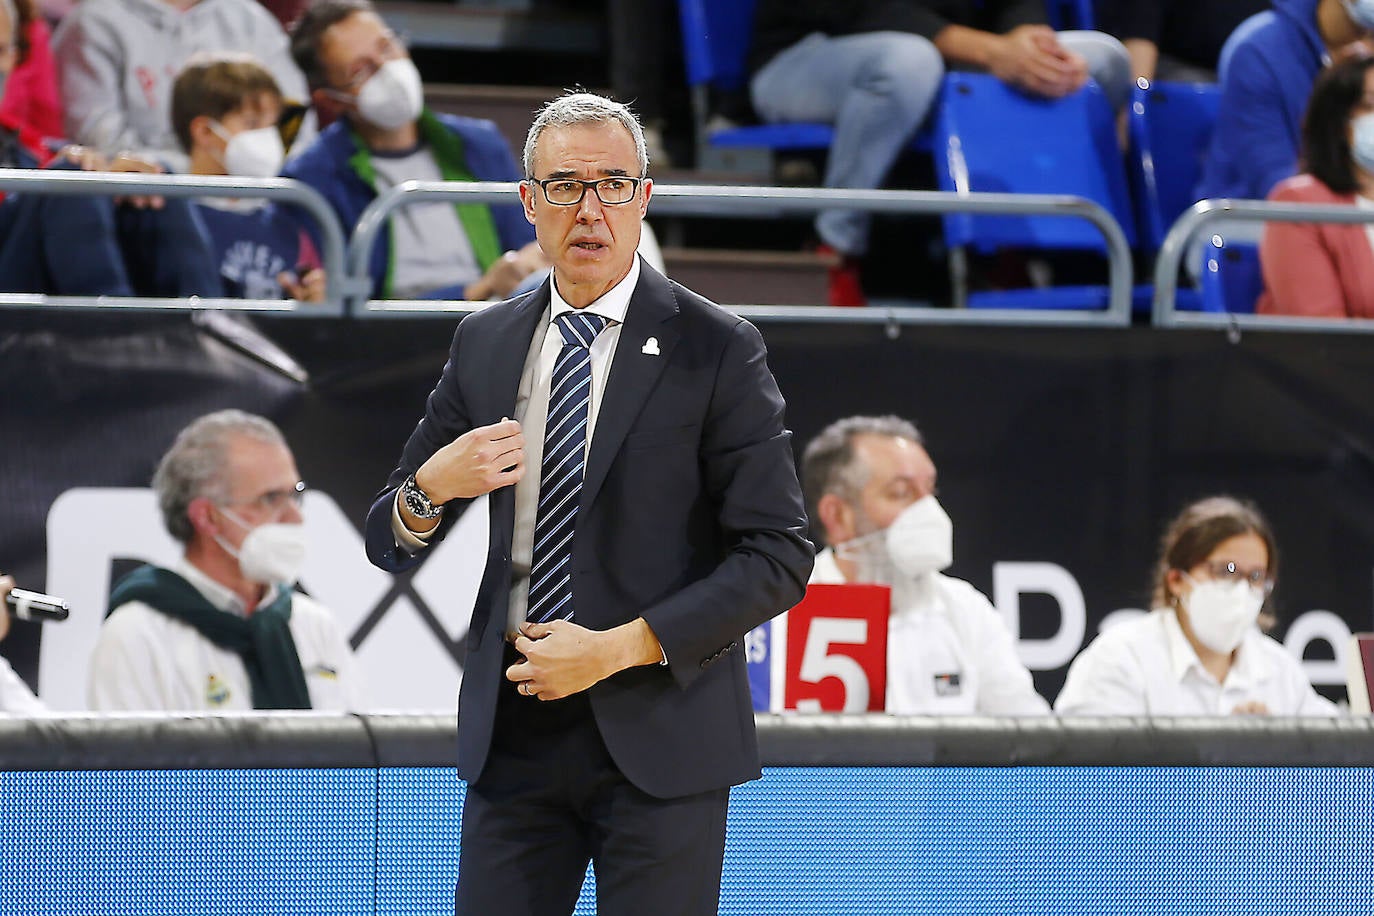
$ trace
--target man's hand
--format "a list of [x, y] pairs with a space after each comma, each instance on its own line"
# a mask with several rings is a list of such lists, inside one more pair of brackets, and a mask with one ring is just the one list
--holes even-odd
[[1237, 705], [1232, 711], [1232, 715], [1257, 715], [1266, 716], [1270, 714], [1268, 707], [1261, 701], [1252, 700]]
[[569, 621], [558, 620], [547, 623], [525, 623], [511, 642], [523, 659], [506, 670], [506, 678], [518, 684], [520, 693], [543, 700], [559, 699], [584, 691], [603, 679], [627, 668], [657, 663], [662, 660], [662, 649], [647, 623], [641, 618], [607, 631], [593, 631]]
[[326, 274], [322, 268], [312, 268], [299, 275], [288, 271], [281, 272], [277, 277], [278, 283], [290, 298], [300, 301], [311, 302], [321, 302], [325, 300], [326, 286]]
[[517, 251], [507, 251], [476, 281], [466, 289], [467, 298], [474, 301], [504, 298], [514, 291], [526, 277], [538, 270], [547, 268], [552, 264], [535, 242], [530, 242]]
[[1086, 62], [1081, 57], [1066, 50], [1060, 45], [1054, 31], [1046, 25], [1022, 25], [999, 37], [989, 62], [989, 71], [1003, 81], [1031, 93], [1050, 98], [1058, 98], [1075, 92], [1084, 85], [1088, 77]]
[[518, 482], [524, 475], [524, 439], [519, 422], [514, 420], [504, 420], [498, 423], [472, 429], [437, 451], [416, 472], [416, 482], [435, 504], [442, 504], [456, 498], [474, 498]]

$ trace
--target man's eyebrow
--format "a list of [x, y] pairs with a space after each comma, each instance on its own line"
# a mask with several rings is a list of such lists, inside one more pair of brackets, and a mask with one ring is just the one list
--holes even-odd
[[[547, 180], [577, 177], [577, 170], [570, 169], [562, 169], [550, 173]], [[618, 168], [601, 169], [599, 174], [606, 177], [628, 177], [631, 173], [627, 170]]]

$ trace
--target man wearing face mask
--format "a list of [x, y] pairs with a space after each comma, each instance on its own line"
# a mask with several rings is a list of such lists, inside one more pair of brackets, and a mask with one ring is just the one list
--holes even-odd
[[[175, 133], [189, 155], [191, 175], [233, 175], [256, 178], [276, 177], [281, 171], [285, 152], [278, 123], [284, 108], [281, 92], [271, 73], [250, 55], [220, 53], [194, 57], [178, 76], [172, 91], [172, 120]], [[313, 242], [289, 210], [259, 198], [206, 197], [197, 201], [196, 210], [217, 259], [226, 297], [277, 298], [286, 295], [299, 300], [323, 301], [326, 280]]]
[[[354, 227], [364, 209], [378, 194], [406, 180], [453, 181], [519, 181], [523, 175], [503, 137], [491, 122], [432, 113], [424, 107], [421, 79], [403, 44], [379, 17], [368, 0], [318, 0], [305, 11], [292, 32], [292, 52], [309, 82], [312, 102], [323, 120], [338, 117], [283, 173], [312, 185], [331, 202], [344, 227]], [[520, 207], [436, 202], [412, 204], [394, 212], [370, 255], [373, 298], [449, 298], [479, 300], [506, 297], [535, 272], [549, 266]]]
[[818, 554], [811, 579], [812, 584], [877, 583], [891, 586], [891, 614], [889, 622], [886, 711], [901, 714], [952, 715], [976, 714], [1021, 716], [1049, 714], [1049, 706], [1035, 691], [1030, 674], [1017, 657], [1009, 632], [986, 598], [966, 582], [941, 574], [952, 562], [952, 524], [935, 497], [936, 469], [914, 424], [894, 416], [853, 416], [833, 422], [808, 444], [801, 463], [810, 517], [819, 521], [829, 546]]
[[277, 428], [266, 419], [232, 409], [202, 416], [182, 431], [160, 463], [152, 481], [169, 532], [186, 547], [182, 561], [170, 570], [146, 565], [123, 578], [113, 589], [109, 612], [92, 658], [88, 703], [95, 710], [218, 711], [256, 709], [359, 710], [365, 703], [352, 651], [330, 612], [294, 588], [306, 549], [300, 505], [303, 486], [290, 451]]

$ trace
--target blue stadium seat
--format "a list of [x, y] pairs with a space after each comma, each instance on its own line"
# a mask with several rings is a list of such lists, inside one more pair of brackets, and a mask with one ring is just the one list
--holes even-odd
[[1173, 222], [1197, 200], [1196, 190], [1216, 120], [1220, 95], [1217, 84], [1149, 82], [1142, 79], [1134, 89], [1129, 116], [1131, 148], [1130, 164], [1141, 220], [1140, 235], [1150, 251], [1157, 251]]
[[[724, 152], [724, 162], [730, 163], [729, 151], [759, 150], [765, 153], [829, 149], [833, 139], [832, 126], [822, 123], [790, 123], [710, 128], [711, 92], [747, 94], [749, 79], [748, 61], [755, 4], [753, 0], [678, 0], [687, 80], [692, 93], [692, 106], [699, 153], [699, 167], [712, 168], [720, 164]], [[913, 148], [930, 150], [928, 131], [922, 131], [913, 141]]]
[[[1077, 195], [1099, 203], [1120, 223], [1130, 245], [1135, 245], [1135, 233], [1124, 168], [1116, 141], [1113, 112], [1102, 91], [1093, 82], [1072, 96], [1055, 100], [1032, 98], [987, 75], [957, 72], [947, 75], [935, 124], [937, 182], [942, 191]], [[945, 239], [951, 248], [969, 248], [984, 254], [1003, 248], [1106, 251], [1100, 232], [1086, 220], [1045, 216], [979, 216], [952, 214], [944, 216]], [[1106, 307], [1107, 286], [1096, 286], [978, 292], [966, 296], [969, 307], [1094, 309]], [[1141, 290], [1140, 302], [1147, 302], [1148, 292]]]
[[1263, 291], [1263, 282], [1260, 266], [1258, 245], [1250, 242], [1227, 242], [1221, 235], [1213, 235], [1207, 248], [1201, 284], [1202, 299], [1201, 310], [1207, 312], [1222, 312], [1249, 314], [1254, 312], [1257, 300]]
[[1095, 28], [1095, 19], [1092, 0], [1046, 0], [1045, 5], [1049, 23], [1055, 30], [1091, 30]]

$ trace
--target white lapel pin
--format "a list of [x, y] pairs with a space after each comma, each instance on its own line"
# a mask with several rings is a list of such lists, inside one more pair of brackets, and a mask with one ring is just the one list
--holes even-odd
[[650, 336], [645, 342], [640, 352], [647, 355], [657, 356], [660, 354], [659, 344], [656, 337]]

